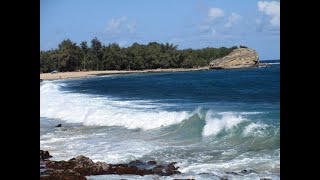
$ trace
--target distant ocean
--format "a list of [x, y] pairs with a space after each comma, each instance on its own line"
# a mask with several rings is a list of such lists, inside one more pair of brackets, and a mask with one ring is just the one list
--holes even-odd
[[[118, 75], [107, 75], [81, 79], [49, 81], [42, 82], [40, 88], [40, 148], [49, 151], [53, 156], [52, 160], [66, 160], [79, 155], [84, 155], [95, 161], [103, 161], [109, 163], [127, 163], [136, 159], [144, 161], [153, 160], [160, 162], [171, 162], [176, 161], [182, 174], [168, 177], [148, 176], [123, 176], [113, 175], [91, 176], [87, 179], [162, 179], [185, 178], [206, 179], [218, 179], [216, 175], [230, 179], [258, 179], [264, 177], [275, 179], [280, 179], [280, 61], [274, 61], [271, 67], [240, 69], [166, 73], [153, 73]], [[246, 175], [238, 173], [243, 170], [255, 171]], [[54, 128], [58, 123], [62, 123], [62, 128]]]

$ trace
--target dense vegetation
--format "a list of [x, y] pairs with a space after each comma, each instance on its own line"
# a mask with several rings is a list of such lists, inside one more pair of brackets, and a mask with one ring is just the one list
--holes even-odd
[[168, 43], [164, 44], [160, 44], [156, 42], [151, 42], [146, 45], [135, 43], [126, 48], [121, 48], [118, 44], [114, 43], [107, 45], [103, 45], [96, 37], [91, 41], [90, 48], [85, 40], [78, 45], [69, 39], [64, 40], [59, 44], [57, 49], [53, 49], [46, 51], [40, 51], [40, 72], [49, 72], [56, 70], [65, 72], [68, 71], [91, 70], [137, 70], [163, 68], [190, 68], [202, 66], [207, 66], [211, 60], [224, 56], [230, 53], [232, 50], [237, 48], [237, 46], [229, 48], [223, 47], [217, 48], [189, 49], [178, 50], [177, 46]]

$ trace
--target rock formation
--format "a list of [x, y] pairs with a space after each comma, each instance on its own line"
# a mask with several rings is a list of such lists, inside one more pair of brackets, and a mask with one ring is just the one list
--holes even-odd
[[40, 160], [44, 160], [48, 159], [52, 157], [49, 153], [50, 152], [46, 151], [40, 150]]
[[175, 167], [176, 161], [168, 164], [159, 164], [155, 161], [150, 161], [144, 162], [137, 160], [131, 162], [127, 164], [108, 164], [104, 162], [98, 162], [94, 163], [92, 160], [87, 157], [83, 156], [78, 156], [67, 161], [54, 161], [46, 160], [47, 155], [45, 155], [45, 158], [41, 156], [45, 151], [40, 150], [40, 180], [63, 179], [68, 179], [85, 180], [86, 178], [85, 176], [95, 175], [114, 174], [122, 175], [126, 174], [139, 175], [149, 175], [151, 174], [163, 176], [168, 176], [181, 173], [178, 170], [179, 167]]
[[223, 69], [240, 68], [255, 67], [259, 65], [259, 57], [256, 51], [252, 49], [248, 48], [237, 48], [239, 49], [234, 49], [231, 53], [226, 56], [211, 61], [210, 64], [210, 69]]

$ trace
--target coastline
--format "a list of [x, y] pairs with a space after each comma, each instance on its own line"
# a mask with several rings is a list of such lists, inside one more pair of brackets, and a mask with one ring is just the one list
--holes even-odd
[[156, 69], [136, 70], [116, 70], [96, 71], [89, 71], [69, 72], [60, 72], [52, 74], [50, 73], [44, 73], [40, 74], [40, 79], [43, 80], [57, 80], [62, 79], [60, 80], [66, 79], [81, 78], [92, 77], [102, 75], [122, 74], [126, 74], [143, 73], [153, 73], [172, 72], [181, 72], [192, 71], [209, 70], [209, 67], [201, 67], [199, 68], [187, 68], [189, 69], [184, 68], [180, 68], [160, 69]]

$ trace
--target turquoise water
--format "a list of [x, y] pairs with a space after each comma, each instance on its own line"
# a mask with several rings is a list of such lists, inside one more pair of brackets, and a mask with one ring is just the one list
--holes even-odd
[[[176, 161], [182, 174], [177, 177], [197, 177], [197, 179], [213, 179], [217, 176], [236, 179], [266, 177], [279, 178], [280, 172], [280, 64], [276, 63], [270, 67], [226, 70], [216, 70], [189, 72], [132, 74], [128, 75], [108, 75], [82, 79], [51, 81], [43, 82], [40, 87], [40, 99], [41, 103], [40, 116], [41, 130], [40, 145], [42, 149], [50, 151], [56, 160], [65, 160], [81, 154], [89, 157], [95, 161], [103, 161], [111, 163], [128, 162], [135, 159], [168, 162]], [[228, 174], [229, 171], [238, 172], [245, 169], [253, 169], [256, 173], [240, 176]], [[59, 123], [63, 123], [63, 128], [52, 128]], [[107, 178], [102, 175], [90, 178]], [[118, 177], [107, 176], [109, 180]], [[131, 179], [141, 179], [132, 175]]]

